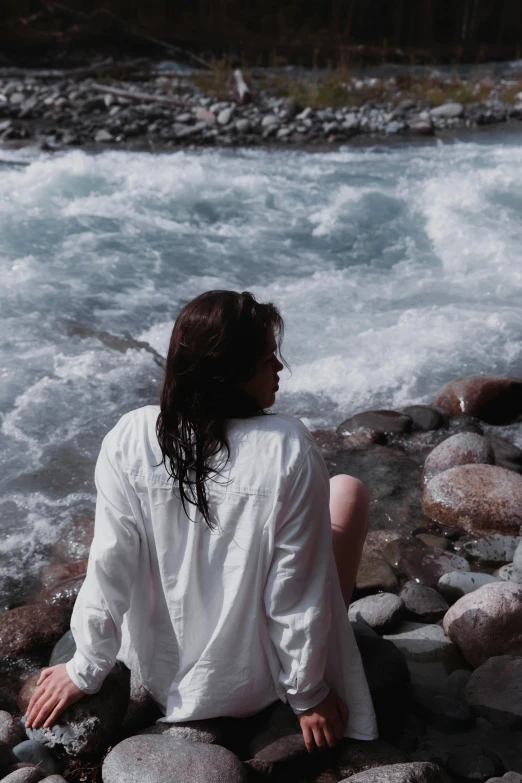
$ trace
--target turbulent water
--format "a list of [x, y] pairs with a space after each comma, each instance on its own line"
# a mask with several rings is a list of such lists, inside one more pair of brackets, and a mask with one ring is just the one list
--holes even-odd
[[354, 149], [312, 154], [294, 151], [215, 151], [160, 154], [109, 152], [94, 156], [78, 151], [53, 156], [31, 151], [0, 153], [1, 384], [0, 389], [0, 603], [21, 594], [75, 516], [93, 512], [93, 466], [103, 434], [128, 410], [156, 400], [162, 375], [153, 351], [125, 340], [113, 341], [104, 333], [143, 341], [164, 355], [172, 323], [182, 303], [210, 288], [247, 289], [279, 306], [286, 320], [285, 354], [293, 374], [284, 376], [276, 409], [300, 416], [311, 427], [333, 427], [347, 415], [372, 406], [396, 406], [429, 399], [453, 376], [478, 372], [522, 373], [522, 220], [522, 139], [496, 136], [494, 140], [433, 146]]

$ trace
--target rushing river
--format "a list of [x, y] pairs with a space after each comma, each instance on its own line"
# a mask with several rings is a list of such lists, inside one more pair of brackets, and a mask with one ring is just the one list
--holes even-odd
[[276, 410], [293, 413], [312, 427], [333, 427], [349, 414], [374, 406], [397, 406], [430, 399], [450, 377], [478, 372], [522, 373], [522, 138], [496, 136], [493, 140], [433, 146], [354, 149], [312, 154], [294, 151], [215, 151], [160, 154], [109, 152], [93, 156], [77, 150], [55, 156], [32, 151], [3, 151], [0, 155], [0, 373], [0, 531], [0, 604], [18, 595], [48, 559], [53, 543], [68, 533], [72, 517], [93, 512], [93, 467], [102, 437], [125, 411], [156, 400], [162, 375], [153, 352], [125, 340], [113, 341], [104, 333], [143, 341], [164, 355], [173, 321], [181, 305], [202, 291], [214, 288], [247, 289], [279, 306], [286, 320], [285, 354], [293, 375], [284, 377]]

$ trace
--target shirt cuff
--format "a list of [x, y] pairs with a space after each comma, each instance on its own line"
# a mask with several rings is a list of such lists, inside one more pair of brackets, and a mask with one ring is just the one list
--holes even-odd
[[104, 674], [90, 664], [86, 658], [77, 651], [72, 659], [66, 663], [66, 670], [69, 677], [76, 687], [83, 691], [86, 695], [91, 695], [99, 691], [104, 679]]
[[316, 706], [328, 696], [330, 689], [322, 679], [316, 687], [304, 693], [294, 694], [287, 693], [287, 699], [294, 713], [298, 715]]

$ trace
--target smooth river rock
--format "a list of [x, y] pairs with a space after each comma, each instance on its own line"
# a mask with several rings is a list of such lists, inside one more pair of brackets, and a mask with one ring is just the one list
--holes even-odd
[[457, 645], [468, 662], [475, 668], [479, 666], [491, 657], [505, 654], [522, 655], [522, 586], [506, 582], [498, 581], [484, 586], [458, 600], [449, 610], [444, 617], [443, 628], [448, 637]]
[[414, 581], [408, 581], [403, 587], [399, 595], [403, 601], [406, 611], [411, 615], [414, 620], [425, 622], [432, 623], [442, 618], [449, 607], [447, 602], [441, 594], [432, 588]]
[[426, 459], [422, 475], [422, 480], [425, 485], [435, 476], [453, 467], [469, 464], [494, 464], [494, 454], [493, 449], [487, 439], [477, 433], [463, 432], [451, 436], [435, 447]]
[[522, 723], [522, 655], [499, 655], [489, 659], [473, 672], [466, 685], [464, 691], [467, 702], [492, 723], [500, 727], [511, 727]]
[[446, 600], [450, 604], [454, 603], [464, 596], [477, 590], [487, 584], [501, 581], [497, 577], [486, 573], [454, 571], [446, 573], [441, 576], [437, 585], [437, 590]]
[[449, 382], [443, 389], [434, 404], [447, 410], [453, 415], [463, 414], [475, 417], [490, 424], [508, 424], [522, 414], [522, 379], [495, 376], [482, 376], [478, 375], [459, 378]]
[[425, 432], [437, 430], [441, 427], [444, 421], [442, 413], [435, 408], [429, 406], [419, 405], [414, 405], [403, 409], [402, 413], [410, 417], [412, 422], [412, 427], [414, 431], [418, 431]]
[[38, 783], [45, 778], [45, 773], [38, 768], [30, 766], [32, 767], [20, 768], [11, 772], [5, 777], [2, 779], [2, 783]]
[[439, 766], [429, 762], [411, 762], [407, 763], [382, 766], [377, 768], [364, 771], [345, 779], [342, 783], [450, 783], [449, 778]]
[[162, 736], [132, 736], [116, 745], [105, 758], [102, 769], [103, 783], [247, 783], [247, 775], [245, 766], [232, 752], [218, 745], [209, 745], [182, 740], [175, 740]]
[[396, 595], [391, 593], [381, 593], [360, 599], [351, 604], [349, 608], [348, 614], [350, 621], [361, 621], [367, 623], [370, 627], [379, 632], [389, 632], [397, 625], [404, 613], [404, 601]]
[[404, 414], [389, 410], [370, 410], [353, 416], [342, 422], [337, 428], [337, 433], [343, 437], [351, 435], [361, 431], [372, 431], [386, 435], [395, 434], [404, 434], [411, 430], [412, 422], [411, 418]]
[[494, 565], [498, 566], [508, 563], [512, 563], [514, 558], [517, 547], [522, 539], [517, 536], [509, 536], [497, 534], [493, 534], [485, 537], [465, 542], [459, 547], [459, 552], [464, 556], [479, 563]]
[[61, 766], [51, 755], [46, 747], [42, 744], [33, 740], [26, 740], [13, 747], [12, 752], [16, 759], [21, 762], [27, 762], [36, 766], [47, 775], [57, 774], [61, 772]]
[[458, 656], [455, 643], [445, 635], [443, 628], [439, 625], [408, 622], [402, 622], [394, 634], [386, 635], [382, 638], [392, 642], [402, 653], [408, 661], [422, 663], [443, 662], [448, 672], [457, 668]]
[[39, 604], [18, 607], [0, 614], [0, 660], [14, 662], [20, 658], [34, 654], [43, 655], [50, 650], [67, 629], [70, 622], [70, 612], [61, 605]]
[[426, 586], [435, 588], [443, 574], [455, 571], [461, 571], [466, 572], [470, 570], [470, 565], [465, 559], [457, 555], [445, 551], [426, 548], [422, 548], [417, 550], [413, 550], [404, 555], [399, 562], [399, 570], [408, 578]]
[[474, 464], [455, 467], [435, 476], [424, 488], [422, 505], [424, 513], [431, 519], [445, 525], [458, 527], [472, 534], [485, 535], [492, 533], [519, 536], [522, 525], [522, 476], [499, 466]]
[[522, 585], [522, 541], [517, 547], [513, 560], [513, 581], [517, 582]]
[[5, 743], [13, 745], [21, 742], [24, 738], [24, 732], [20, 726], [20, 722], [16, 719], [7, 711], [0, 710], [0, 743]]

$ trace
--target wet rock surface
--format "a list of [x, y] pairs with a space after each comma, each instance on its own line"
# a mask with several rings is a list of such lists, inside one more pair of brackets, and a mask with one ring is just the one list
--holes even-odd
[[424, 467], [422, 477], [423, 483], [427, 484], [436, 475], [456, 466], [474, 463], [483, 464], [493, 464], [495, 459], [493, 448], [486, 438], [475, 433], [466, 432], [453, 435], [434, 448], [427, 458]]
[[507, 728], [514, 726], [522, 726], [522, 655], [500, 655], [488, 659], [472, 673], [465, 687], [464, 691], [467, 702], [492, 723], [497, 726]]
[[470, 565], [465, 559], [455, 554], [439, 550], [423, 548], [406, 553], [399, 561], [399, 568], [408, 578], [426, 586], [435, 588], [443, 574], [456, 571], [466, 572], [470, 570]]
[[458, 600], [445, 615], [443, 623], [444, 631], [458, 646], [469, 663], [474, 667], [478, 667], [490, 658], [499, 655], [507, 654], [522, 655], [522, 586], [504, 582], [494, 582], [486, 585]]
[[403, 587], [399, 595], [403, 602], [407, 613], [410, 615], [410, 619], [430, 623], [434, 622], [442, 618], [449, 607], [447, 602], [439, 592], [427, 586], [414, 581], [409, 581]]
[[453, 415], [463, 414], [476, 417], [485, 422], [496, 425], [509, 423], [522, 414], [522, 380], [515, 378], [506, 378], [498, 376], [469, 376], [450, 381], [443, 389], [434, 404], [443, 408]]
[[69, 625], [70, 613], [67, 608], [59, 605], [40, 604], [24, 606], [7, 611], [0, 615], [0, 660], [6, 661], [10, 660], [15, 661], [20, 658], [34, 654], [41, 654], [50, 649], [63, 634]]
[[373, 629], [379, 632], [387, 632], [393, 629], [399, 622], [404, 613], [405, 609], [404, 603], [402, 599], [396, 595], [389, 593], [383, 593], [366, 597], [358, 600], [351, 604], [348, 614], [350, 620], [366, 622]]
[[362, 772], [345, 779], [344, 783], [449, 783], [449, 779], [442, 769], [438, 766], [429, 762], [411, 762], [409, 763], [390, 765]]
[[[122, 723], [128, 707], [130, 684], [130, 671], [118, 662], [104, 681], [99, 692], [83, 698], [66, 709], [50, 728], [26, 729], [27, 736], [51, 749], [59, 749], [72, 756], [84, 756], [95, 755], [105, 750]], [[24, 688], [24, 703], [20, 705], [25, 709], [35, 687], [37, 678], [33, 678], [31, 685]]]
[[506, 469], [495, 466], [474, 464], [451, 468], [437, 475], [425, 486], [422, 505], [424, 513], [431, 519], [439, 523], [459, 527], [465, 531], [481, 535], [492, 533], [519, 536], [522, 523], [522, 476]]
[[247, 773], [244, 765], [235, 755], [223, 747], [167, 738], [163, 736], [139, 736], [128, 738], [114, 747], [104, 760], [102, 771], [103, 783], [225, 783], [247, 783]]

